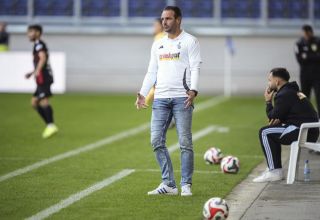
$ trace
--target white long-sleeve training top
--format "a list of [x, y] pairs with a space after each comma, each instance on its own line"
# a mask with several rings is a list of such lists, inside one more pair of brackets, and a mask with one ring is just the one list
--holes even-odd
[[187, 97], [186, 91], [190, 90], [194, 90], [198, 91], [198, 84], [201, 60], [200, 51], [200, 45], [197, 39], [183, 30], [180, 35], [174, 39], [171, 39], [166, 36], [159, 40], [154, 42], [151, 49], [151, 56], [147, 73], [144, 79], [140, 94], [146, 97], [154, 84], [155, 86], [155, 98], [164, 98]]

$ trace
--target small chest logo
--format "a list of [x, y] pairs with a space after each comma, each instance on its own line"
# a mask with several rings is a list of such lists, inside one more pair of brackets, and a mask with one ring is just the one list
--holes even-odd
[[312, 51], [314, 51], [314, 52], [318, 50], [316, 49], [318, 49], [316, 44], [312, 44], [311, 47]]
[[178, 49], [181, 49], [181, 42], [179, 42], [177, 46]]

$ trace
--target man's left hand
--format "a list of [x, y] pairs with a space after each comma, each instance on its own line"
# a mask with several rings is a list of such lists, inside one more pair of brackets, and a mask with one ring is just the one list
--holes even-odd
[[276, 125], [280, 124], [282, 122], [278, 119], [272, 119], [269, 121], [269, 125], [273, 126]]
[[190, 107], [193, 103], [193, 101], [196, 96], [196, 92], [191, 90], [187, 92], [188, 96], [187, 100], [184, 102], [186, 104], [185, 107], [186, 108]]

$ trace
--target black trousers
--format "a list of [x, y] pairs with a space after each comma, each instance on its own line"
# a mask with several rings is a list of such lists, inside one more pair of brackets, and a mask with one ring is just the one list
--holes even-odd
[[301, 88], [302, 93], [304, 93], [310, 100], [311, 91], [312, 87], [314, 89], [317, 106], [317, 108], [319, 119], [320, 117], [320, 79], [310, 79], [310, 77], [306, 77], [305, 74], [300, 74]]
[[[259, 132], [259, 137], [260, 141], [268, 166], [270, 170], [282, 168], [281, 155], [281, 145], [289, 145], [298, 139], [300, 128], [293, 125], [278, 125], [276, 126], [266, 126], [261, 128]], [[319, 134], [319, 129], [310, 129], [308, 133], [308, 141], [313, 142], [317, 141]]]

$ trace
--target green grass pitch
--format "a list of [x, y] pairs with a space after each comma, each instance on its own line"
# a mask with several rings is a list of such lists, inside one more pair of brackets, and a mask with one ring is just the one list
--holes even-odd
[[[217, 173], [195, 173], [193, 181], [193, 196], [184, 198], [180, 196], [147, 196], [147, 191], [152, 190], [160, 183], [160, 172], [151, 172], [146, 169], [159, 169], [149, 143], [150, 137], [149, 130], [102, 147], [82, 154], [49, 164], [19, 176], [0, 182], [0, 219], [20, 219], [29, 217], [88, 187], [125, 169], [137, 169], [134, 173], [84, 198], [70, 206], [49, 217], [49, 219], [190, 219], [201, 219], [203, 203], [211, 197], [224, 197], [242, 180], [248, 175], [253, 168], [263, 160], [258, 138], [258, 129], [266, 123], [263, 98], [249, 97], [235, 97], [223, 102], [218, 105], [194, 114], [193, 123], [193, 134], [210, 125], [218, 125], [230, 128], [229, 133], [212, 133], [194, 142], [195, 160], [195, 171], [220, 171], [220, 167], [216, 165], [206, 165], [203, 159], [203, 155], [206, 149], [212, 146], [219, 147], [225, 155], [233, 155], [239, 157], [241, 168], [237, 175]], [[43, 140], [41, 136], [44, 125], [37, 114], [30, 106], [30, 95], [20, 94], [0, 94], [0, 176], [47, 158], [78, 148], [106, 137], [137, 126], [150, 121], [151, 109], [137, 111], [134, 106], [135, 97], [127, 95], [81, 94], [73, 94], [57, 95], [51, 99], [57, 124], [60, 130], [58, 134], [51, 139]], [[180, 181], [180, 154], [179, 150], [172, 153], [176, 182]], [[168, 130], [167, 146], [177, 143], [176, 130]], [[200, 97], [195, 104], [204, 101], [212, 97]]]

